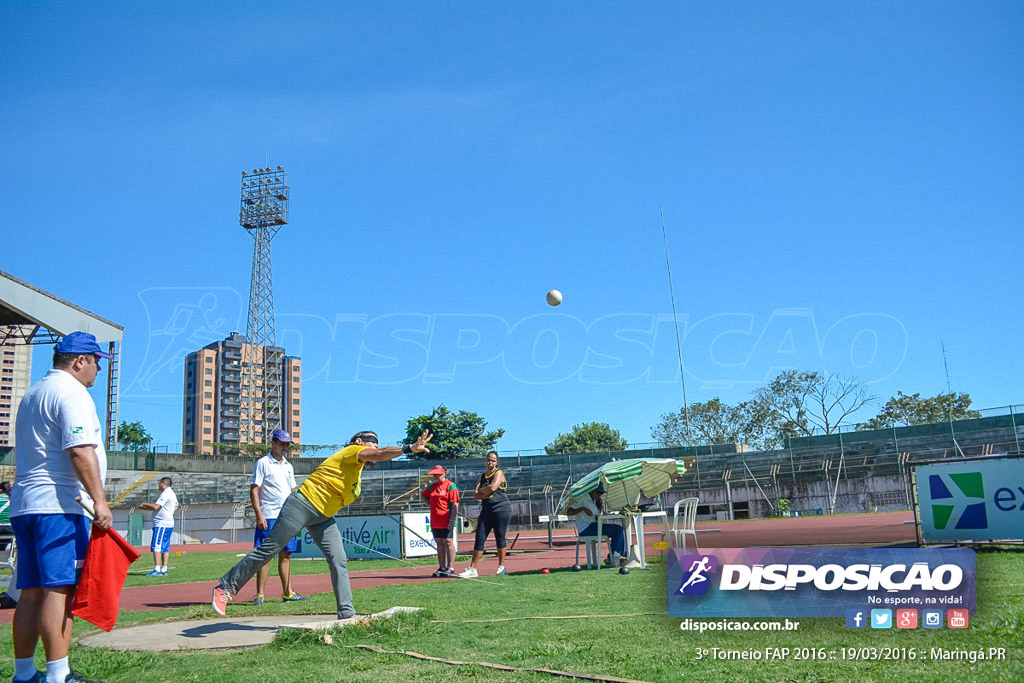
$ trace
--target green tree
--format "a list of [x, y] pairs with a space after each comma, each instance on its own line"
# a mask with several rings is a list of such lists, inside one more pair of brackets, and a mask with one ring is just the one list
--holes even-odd
[[763, 447], [766, 431], [766, 417], [761, 404], [755, 401], [745, 401], [734, 405], [724, 403], [717, 397], [708, 401], [689, 405], [689, 436], [686, 427], [686, 416], [684, 410], [664, 414], [652, 430], [652, 437], [667, 446], [687, 446], [741, 443], [757, 448]]
[[627, 441], [623, 439], [618, 431], [611, 428], [608, 424], [594, 422], [574, 426], [570, 434], [560, 434], [549, 444], [545, 448], [546, 453], [550, 455], [625, 450], [628, 445]]
[[885, 403], [878, 415], [864, 423], [857, 425], [862, 429], [880, 429], [898, 426], [907, 426], [938, 423], [954, 420], [980, 418], [982, 413], [969, 409], [972, 401], [968, 394], [952, 392], [937, 395], [933, 397], [921, 398], [920, 393], [909, 395], [900, 392]]
[[123, 420], [118, 429], [117, 439], [122, 450], [132, 449], [133, 450], [147, 446], [152, 442], [153, 438], [148, 432], [140, 421], [136, 421], [129, 423]]
[[876, 400], [863, 382], [854, 378], [845, 378], [835, 374], [791, 370], [779, 374], [767, 385], [756, 390], [753, 399], [759, 406], [757, 412], [765, 416], [767, 430], [770, 435], [766, 440], [768, 447], [782, 445], [787, 438], [835, 433], [844, 419]]
[[407, 434], [403, 444], [413, 444], [425, 428], [429, 429], [435, 436], [429, 445], [431, 453], [427, 454], [413, 454], [408, 457], [415, 459], [437, 458], [448, 459], [482, 457], [490, 450], [494, 449], [496, 443], [505, 433], [504, 429], [486, 431], [487, 421], [476, 413], [462, 410], [454, 413], [442, 404], [433, 409], [431, 413], [412, 418], [407, 421]]

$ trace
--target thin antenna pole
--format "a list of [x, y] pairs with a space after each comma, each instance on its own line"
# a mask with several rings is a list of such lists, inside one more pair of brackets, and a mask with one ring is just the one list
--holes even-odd
[[947, 384], [947, 392], [952, 394], [948, 364], [946, 350], [944, 345], [944, 341], [940, 341], [942, 351], [943, 361], [945, 373]]
[[[956, 439], [952, 416], [952, 402], [947, 408], [947, 418], [949, 422], [951, 437], [955, 446], [962, 458], [966, 456]], [[944, 368], [947, 382], [947, 390], [950, 400], [952, 401], [952, 394], [947, 357], [945, 348], [944, 341], [940, 341], [943, 357]]]
[[682, 393], [684, 408], [684, 418], [687, 442], [687, 446], [692, 446], [691, 425], [685, 386], [685, 373], [681, 349], [681, 339], [678, 320], [669, 256], [669, 250], [667, 240], [667, 233], [664, 216], [663, 206], [659, 203], [659, 211], [661, 219], [661, 223], [670, 291], [670, 295], [677, 346], [678, 363], [680, 370]]

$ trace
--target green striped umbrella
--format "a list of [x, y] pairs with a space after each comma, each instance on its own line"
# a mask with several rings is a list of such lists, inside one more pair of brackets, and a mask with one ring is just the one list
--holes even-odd
[[559, 502], [558, 509], [562, 513], [567, 507], [578, 507], [580, 501], [587, 498], [590, 491], [596, 488], [599, 482], [603, 484], [605, 491], [603, 498], [604, 507], [609, 510], [621, 510], [628, 506], [637, 507], [641, 493], [647, 497], [654, 497], [669, 489], [677, 477], [685, 473], [685, 468], [682, 460], [668, 459], [637, 458], [609, 462], [590, 472], [575, 483]]

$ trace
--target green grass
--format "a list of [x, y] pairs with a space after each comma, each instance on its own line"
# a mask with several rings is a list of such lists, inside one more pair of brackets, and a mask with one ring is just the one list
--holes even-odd
[[[1024, 681], [1024, 551], [985, 551], [978, 554], [978, 610], [968, 630], [879, 631], [846, 629], [842, 619], [803, 619], [797, 632], [681, 632], [680, 621], [666, 615], [664, 565], [622, 576], [610, 571], [533, 573], [484, 578], [502, 585], [455, 580], [374, 588], [355, 592], [358, 610], [372, 613], [396, 605], [419, 606], [426, 610], [368, 626], [335, 630], [330, 646], [317, 633], [283, 632], [270, 646], [231, 652], [123, 653], [75, 646], [71, 662], [85, 674], [112, 682], [129, 681], [329, 681], [454, 680], [559, 681], [538, 673], [507, 673], [475, 667], [453, 667], [397, 655], [342, 648], [346, 645], [367, 644], [390, 650], [410, 650], [434, 656], [467, 661], [485, 661], [520, 667], [539, 667], [652, 681], [705, 680], [829, 681], [834, 680], [905, 681]], [[730, 650], [821, 648], [840, 651], [843, 647], [950, 649], [1007, 648], [1007, 661], [884, 661], [870, 662], [795, 660], [747, 662], [698, 659], [698, 650], [715, 647]], [[308, 603], [272, 603], [262, 609], [240, 604], [229, 607], [231, 615], [331, 613], [334, 596], [321, 593]], [[209, 608], [200, 606], [123, 614], [119, 626], [168, 620], [209, 618]], [[467, 620], [579, 614], [620, 616], [608, 619], [495, 621], [469, 624]], [[10, 628], [0, 631], [0, 652], [10, 653]], [[10, 656], [0, 660], [0, 676], [10, 676], [13, 666]], [[93, 630], [89, 625], [76, 621], [76, 636]]]

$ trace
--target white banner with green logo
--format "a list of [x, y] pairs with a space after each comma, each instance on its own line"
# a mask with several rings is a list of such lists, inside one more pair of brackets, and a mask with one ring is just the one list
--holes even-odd
[[1015, 457], [919, 466], [915, 468], [922, 535], [925, 541], [946, 541], [1020, 539], [1024, 536], [1024, 458]]

